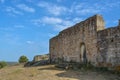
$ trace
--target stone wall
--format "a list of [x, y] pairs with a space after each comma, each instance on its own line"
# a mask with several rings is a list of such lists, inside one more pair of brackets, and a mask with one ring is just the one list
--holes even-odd
[[116, 27], [110, 28], [100, 31], [99, 30], [97, 34], [98, 38], [97, 42], [98, 41], [97, 43], [99, 44], [97, 44], [98, 50], [98, 57], [97, 55], [98, 66], [104, 66], [111, 67], [115, 66], [120, 65], [120, 27], [118, 26]]
[[[57, 36], [51, 39], [50, 40], [50, 57], [52, 62], [56, 60], [57, 58], [61, 58], [65, 60], [66, 61], [70, 61], [83, 62], [86, 60], [92, 62], [94, 64], [96, 64], [96, 60], [97, 48], [97, 31], [105, 29], [104, 28], [104, 23], [103, 19], [100, 15], [96, 15], [94, 16], [89, 18], [84, 21], [81, 22], [60, 32]], [[85, 54], [81, 53], [81, 47], [84, 43], [85, 49]]]
[[102, 17], [103, 16], [97, 15], [94, 16], [89, 18], [69, 28], [62, 31], [56, 36], [51, 39], [50, 40], [50, 58], [51, 62], [54, 62], [59, 58], [63, 59], [65, 61], [73, 61], [81, 63], [86, 62], [91, 62], [93, 65], [98, 66], [107, 67], [120, 66], [120, 19], [118, 26], [111, 28], [105, 29], [104, 26], [104, 21]]
[[49, 54], [45, 54], [43, 55], [38, 55], [34, 56], [33, 61], [37, 62], [36, 61], [44, 60], [48, 60], [49, 58]]

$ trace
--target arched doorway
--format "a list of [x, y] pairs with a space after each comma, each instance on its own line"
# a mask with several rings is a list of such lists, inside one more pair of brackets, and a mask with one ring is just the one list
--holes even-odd
[[85, 43], [81, 43], [80, 46], [80, 58], [81, 62], [86, 63], [87, 63], [87, 60], [86, 49]]

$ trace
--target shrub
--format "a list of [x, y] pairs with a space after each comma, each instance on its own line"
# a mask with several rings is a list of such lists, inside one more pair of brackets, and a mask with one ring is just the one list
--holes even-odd
[[8, 65], [7, 64], [5, 61], [1, 61], [0, 64], [0, 68], [3, 68]]
[[22, 55], [19, 59], [19, 63], [24, 63], [28, 62], [28, 58], [27, 57], [23, 55], [23, 57]]

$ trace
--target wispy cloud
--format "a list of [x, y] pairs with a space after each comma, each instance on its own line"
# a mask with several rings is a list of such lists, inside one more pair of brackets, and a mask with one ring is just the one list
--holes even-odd
[[28, 44], [33, 44], [34, 42], [29, 40], [25, 42]]
[[107, 7], [111, 8], [116, 7], [120, 7], [120, 1], [112, 2], [110, 1], [109, 3], [107, 2], [106, 1], [104, 7], [109, 8]]
[[28, 12], [33, 12], [31, 13], [35, 12], [35, 9], [24, 4], [18, 4], [17, 7], [22, 10]]
[[38, 19], [32, 20], [33, 23], [37, 25], [44, 24], [45, 25], [49, 25], [53, 26], [54, 30], [60, 31], [75, 24], [76, 23], [81, 21], [82, 19], [83, 18], [78, 18], [78, 17], [71, 20], [64, 19], [56, 17], [48, 17], [46, 16], [40, 19]]
[[49, 25], [53, 24], [51, 25], [58, 24], [62, 23], [62, 20], [60, 18], [52, 17], [48, 17], [46, 16], [41, 19], [38, 19], [32, 20], [33, 23], [37, 25], [40, 25], [41, 23], [44, 24], [51, 24]]
[[56, 16], [63, 14], [67, 9], [67, 8], [63, 6], [59, 6], [51, 3], [45, 2], [40, 2], [38, 5], [39, 7], [44, 8], [50, 13]]
[[52, 24], [57, 24], [62, 23], [62, 19], [54, 17], [46, 17], [48, 16], [44, 17], [43, 16], [42, 21], [43, 23]]
[[[54, 14], [50, 17], [46, 16], [42, 18], [40, 18], [33, 20], [33, 23], [38, 25], [42, 25], [41, 24], [45, 26], [46, 25], [48, 25], [53, 26], [54, 30], [58, 30], [59, 31], [71, 26], [84, 19], [80, 17], [77, 16], [82, 16], [98, 14], [98, 13], [101, 14], [99, 13], [104, 12], [108, 9], [113, 8], [118, 6], [118, 5], [116, 6], [115, 4], [116, 2], [112, 3], [108, 3], [112, 5], [109, 5], [105, 3], [107, 2], [101, 3], [93, 3], [92, 5], [86, 2], [79, 3], [77, 2], [73, 2], [71, 6], [69, 7], [67, 6], [65, 7], [61, 5], [60, 7], [60, 5], [58, 6], [57, 4], [46, 2], [41, 2], [37, 5], [40, 7], [46, 9], [49, 13]], [[65, 13], [64, 16], [65, 16], [64, 19], [56, 16], [63, 14], [61, 13]], [[65, 15], [68, 15], [70, 18], [67, 19]], [[74, 17], [73, 18], [73, 13], [76, 16]], [[118, 2], [117, 4], [119, 4]], [[54, 17], [55, 16], [57, 17]]]
[[16, 9], [17, 8], [11, 7], [6, 7], [5, 11], [9, 14], [14, 16], [15, 15], [22, 15], [24, 14]]
[[84, 2], [80, 3], [74, 2], [68, 11], [72, 14], [74, 14], [72, 13], [79, 15], [77, 14], [82, 15], [91, 14], [95, 14], [107, 11], [112, 9], [116, 7], [120, 7], [120, 0], [119, 2], [115, 2], [111, 3], [112, 2], [106, 2], [106, 1], [103, 3], [94, 3], [91, 5], [90, 3]]
[[79, 15], [77, 14], [82, 15], [91, 14], [95, 14], [101, 11], [101, 9], [100, 8], [95, 5], [97, 4], [88, 5], [90, 4], [83, 2], [85, 3], [80, 3], [74, 2], [70, 8], [69, 11], [72, 15], [73, 13]]
[[[63, 30], [74, 25], [79, 22], [82, 21], [82, 18], [75, 18], [72, 20], [61, 20], [63, 21], [59, 24], [54, 25], [54, 30], [59, 31]], [[79, 19], [79, 20], [78, 21], [78, 19]]]
[[[89, 5], [91, 4], [85, 3], [87, 2], [81, 3], [75, 2], [69, 7], [65, 6], [67, 7], [61, 5], [57, 5], [52, 3], [44, 2], [40, 2], [38, 5], [39, 7], [44, 8], [50, 13], [56, 16], [66, 13], [65, 14], [67, 13], [67, 16], [69, 14], [73, 14], [71, 15], [75, 14], [79, 15], [77, 14], [82, 15], [84, 15], [93, 13], [97, 13], [101, 11], [101, 8], [99, 7], [95, 4]], [[58, 2], [60, 1], [62, 0], [58, 0]]]

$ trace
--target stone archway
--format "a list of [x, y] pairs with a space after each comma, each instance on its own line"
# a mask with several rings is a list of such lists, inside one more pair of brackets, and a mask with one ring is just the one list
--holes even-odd
[[80, 61], [84, 63], [87, 63], [87, 60], [86, 49], [85, 43], [81, 43], [80, 46]]

